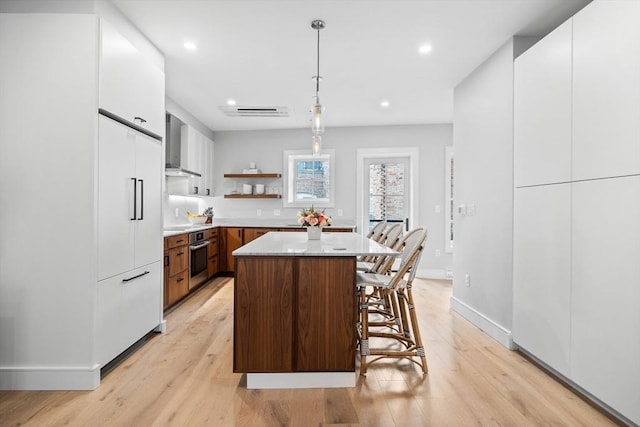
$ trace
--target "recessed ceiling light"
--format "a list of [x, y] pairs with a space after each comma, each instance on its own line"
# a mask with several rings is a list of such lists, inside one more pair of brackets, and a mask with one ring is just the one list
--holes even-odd
[[431, 52], [432, 48], [432, 46], [428, 45], [423, 45], [419, 47], [419, 53], [424, 54]]
[[381, 101], [380, 106], [384, 108], [389, 107], [390, 103], [390, 102], [386, 100], [382, 100], [384, 101]]
[[230, 99], [228, 100], [227, 101], [227, 105], [232, 106], [236, 105], [236, 101], [234, 99]]
[[195, 51], [197, 48], [196, 44], [188, 41], [184, 43], [184, 48], [191, 51]]

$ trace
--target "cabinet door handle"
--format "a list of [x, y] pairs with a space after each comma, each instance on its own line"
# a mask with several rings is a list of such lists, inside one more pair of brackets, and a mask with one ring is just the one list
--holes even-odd
[[182, 253], [178, 253], [177, 256], [181, 256], [184, 255], [184, 252], [180, 252]]
[[179, 278], [178, 280], [177, 278], [177, 282], [180, 282], [184, 280], [183, 278]]
[[141, 123], [145, 123], [147, 122], [144, 118], [136, 116], [135, 118], [134, 116], [134, 121], [139, 121]]
[[169, 266], [169, 256], [165, 256], [164, 259], [164, 266]]
[[144, 272], [135, 276], [125, 279], [122, 280], [122, 283], [131, 281], [146, 275], [150, 273], [149, 271], [144, 271]]
[[136, 219], [140, 220], [143, 220], [144, 197], [144, 181], [141, 179], [137, 179], [140, 184], [140, 216]]
[[198, 186], [194, 186], [194, 194], [198, 194], [199, 188]]
[[206, 195], [209, 196], [210, 194], [210, 189], [206, 189]]
[[134, 177], [130, 179], [133, 183], [133, 217], [130, 218], [130, 220], [136, 220], [137, 212], [137, 182], [135, 177]]

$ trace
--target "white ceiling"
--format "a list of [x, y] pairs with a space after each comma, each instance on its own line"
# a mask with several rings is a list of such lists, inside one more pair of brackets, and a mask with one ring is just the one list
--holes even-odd
[[[166, 88], [168, 96], [214, 131], [289, 128], [302, 128], [310, 126], [309, 110], [315, 90], [317, 32], [309, 27], [312, 19], [323, 19], [327, 26], [320, 34], [320, 97], [325, 109], [326, 127], [404, 124], [451, 123], [453, 114], [453, 88], [478, 65], [513, 35], [538, 35], [547, 33], [591, 0], [112, 0], [116, 5], [165, 54]], [[234, 98], [240, 106], [286, 106], [293, 112], [289, 118], [262, 118], [226, 117], [218, 108]], [[418, 47], [429, 43], [433, 48], [430, 54], [419, 55]], [[186, 40], [197, 44], [197, 51], [188, 51], [182, 46]], [[391, 102], [388, 108], [379, 107], [382, 99]]]

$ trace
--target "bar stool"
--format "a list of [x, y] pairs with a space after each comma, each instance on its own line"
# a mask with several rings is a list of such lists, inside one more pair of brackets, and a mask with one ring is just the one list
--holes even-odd
[[[387, 275], [372, 273], [357, 273], [357, 289], [360, 303], [359, 312], [360, 353], [361, 357], [360, 374], [365, 375], [369, 365], [383, 358], [405, 358], [421, 367], [424, 375], [428, 372], [427, 361], [421, 337], [411, 288], [419, 260], [428, 234], [424, 228], [417, 228], [406, 235], [402, 242], [402, 251], [398, 271]], [[383, 314], [383, 320], [375, 321], [368, 319], [371, 313], [381, 314], [372, 301], [381, 297], [389, 299], [392, 303], [392, 320], [389, 315]], [[380, 341], [390, 342], [396, 345], [391, 347], [381, 347], [372, 348], [369, 341], [372, 337], [377, 339], [376, 344]], [[374, 307], [370, 313], [370, 306]], [[372, 291], [367, 293], [367, 288]]]
[[[377, 242], [378, 242], [382, 239], [387, 225], [386, 221], [381, 221], [374, 226], [369, 232], [366, 237]], [[372, 256], [363, 256], [359, 257], [358, 261], [363, 262], [372, 262], [374, 257]]]
[[[384, 269], [386, 265], [389, 257], [379, 256], [380, 257], [375, 257], [370, 261], [357, 261], [357, 271], [368, 272], [374, 272], [380, 274], [386, 274], [388, 270]], [[384, 245], [392, 249], [396, 249], [401, 240], [402, 231], [403, 224], [399, 223], [391, 226], [386, 229], [383, 234], [383, 241]], [[392, 260], [389, 269], [393, 263]]]

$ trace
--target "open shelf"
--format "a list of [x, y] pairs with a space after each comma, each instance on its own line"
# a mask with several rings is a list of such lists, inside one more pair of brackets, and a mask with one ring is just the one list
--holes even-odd
[[244, 198], [250, 198], [277, 199], [281, 198], [281, 195], [277, 194], [226, 194], [225, 193], [224, 198], [235, 198], [239, 199]]
[[279, 173], [231, 173], [227, 174], [223, 174], [225, 178], [281, 178], [281, 174]]

